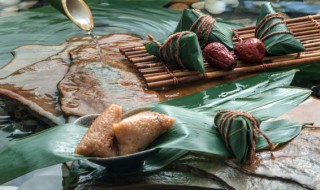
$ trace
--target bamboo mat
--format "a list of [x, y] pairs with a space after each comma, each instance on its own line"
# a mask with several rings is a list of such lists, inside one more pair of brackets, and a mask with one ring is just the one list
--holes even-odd
[[[246, 64], [238, 60], [237, 63], [237, 67], [231, 71], [226, 71], [213, 67], [205, 62], [206, 73], [202, 73], [183, 69], [176, 65], [165, 64], [155, 56], [148, 54], [145, 48], [145, 43], [138, 46], [119, 48], [120, 51], [129, 61], [136, 68], [138, 72], [145, 81], [148, 88], [153, 89], [158, 89], [169, 86], [175, 86], [181, 84], [188, 83], [196, 81], [205, 80], [227, 76], [241, 75], [251, 73], [287, 66], [303, 64], [320, 61], [320, 15], [316, 15], [296, 18], [284, 20], [286, 23], [290, 31], [293, 32], [294, 36], [302, 42], [306, 50], [305, 52], [298, 53], [279, 56], [265, 57], [263, 60], [263, 64], [256, 65]], [[235, 45], [241, 40], [254, 37], [255, 26], [250, 26], [248, 27], [238, 28], [234, 30], [234, 36], [233, 41]]]

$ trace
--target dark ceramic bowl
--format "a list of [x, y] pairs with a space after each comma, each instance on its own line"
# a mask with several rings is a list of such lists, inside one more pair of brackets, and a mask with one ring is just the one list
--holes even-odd
[[[156, 149], [149, 149], [142, 151], [132, 154], [120, 156], [104, 158], [93, 158], [87, 159], [92, 162], [108, 168], [112, 170], [120, 171], [124, 171], [132, 169], [139, 167], [143, 164], [146, 159], [158, 152], [158, 150]], [[89, 127], [92, 123], [99, 115], [100, 114], [90, 114], [92, 115], [88, 115], [81, 117], [74, 121], [74, 123], [80, 125], [84, 126]]]

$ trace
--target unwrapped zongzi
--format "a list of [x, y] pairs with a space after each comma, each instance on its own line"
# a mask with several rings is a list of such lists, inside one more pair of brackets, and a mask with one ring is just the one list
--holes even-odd
[[145, 111], [126, 118], [119, 123], [113, 125], [114, 131], [118, 142], [119, 150], [120, 155], [124, 155], [134, 153], [143, 150], [153, 141], [160, 135], [164, 133], [172, 126], [175, 121], [175, 119], [167, 115], [149, 111]]
[[80, 154], [85, 156], [108, 157], [116, 156], [117, 150], [115, 143], [115, 138], [113, 128], [113, 124], [120, 122], [122, 114], [122, 109], [119, 105], [112, 104], [99, 116], [97, 118], [92, 124], [88, 130], [75, 150], [75, 153]]
[[298, 40], [294, 36], [292, 32], [291, 33], [283, 20], [282, 15], [276, 12], [270, 3], [264, 3], [261, 8], [261, 11], [258, 18], [255, 32], [255, 36], [263, 41], [266, 47], [267, 54], [276, 55], [281, 55], [301, 52], [305, 50], [303, 44]]

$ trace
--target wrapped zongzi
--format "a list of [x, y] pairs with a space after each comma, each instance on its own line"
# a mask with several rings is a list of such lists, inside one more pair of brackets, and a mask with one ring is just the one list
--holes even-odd
[[151, 54], [161, 58], [165, 63], [170, 64], [176, 64], [183, 68], [204, 72], [205, 70], [202, 53], [196, 34], [192, 32], [184, 31], [186, 32], [182, 32], [176, 33], [168, 37], [162, 44], [154, 39], [149, 35], [151, 42], [146, 44], [146, 48], [147, 52]]
[[216, 20], [212, 17], [203, 13], [199, 10], [189, 9], [185, 9], [179, 22], [174, 32], [189, 31], [195, 32], [198, 36], [201, 47], [204, 47], [207, 43], [218, 42], [224, 44], [229, 50], [233, 50], [233, 30], [232, 30], [235, 26], [220, 20]]
[[281, 14], [277, 13], [276, 12], [270, 3], [266, 3], [261, 6], [261, 11], [258, 18], [255, 32], [255, 36], [263, 41], [266, 47], [267, 53], [274, 55], [281, 55], [301, 52], [305, 50], [303, 44], [298, 40], [294, 37], [293, 33], [289, 31], [288, 27], [287, 27]]
[[228, 149], [233, 153], [236, 158], [240, 163], [245, 163], [247, 160], [250, 163], [252, 163], [254, 159], [256, 142], [257, 142], [258, 136], [260, 134], [266, 139], [269, 144], [270, 149], [273, 150], [274, 146], [270, 141], [268, 137], [259, 129], [260, 124], [258, 120], [249, 113], [241, 111], [220, 111], [215, 117], [214, 122], [218, 129]]

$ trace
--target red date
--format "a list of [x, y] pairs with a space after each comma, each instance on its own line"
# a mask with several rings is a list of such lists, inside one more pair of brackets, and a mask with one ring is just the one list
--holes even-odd
[[266, 50], [265, 47], [264, 43], [260, 40], [256, 38], [250, 38], [245, 40], [244, 40], [235, 45], [234, 52], [235, 54], [239, 59], [244, 61], [248, 63], [261, 63], [265, 55]]
[[233, 70], [236, 66], [235, 58], [233, 56], [229, 50], [222, 44], [217, 42], [214, 42], [209, 44], [204, 48], [203, 53], [203, 55], [206, 61], [211, 65], [215, 66], [224, 70]]

